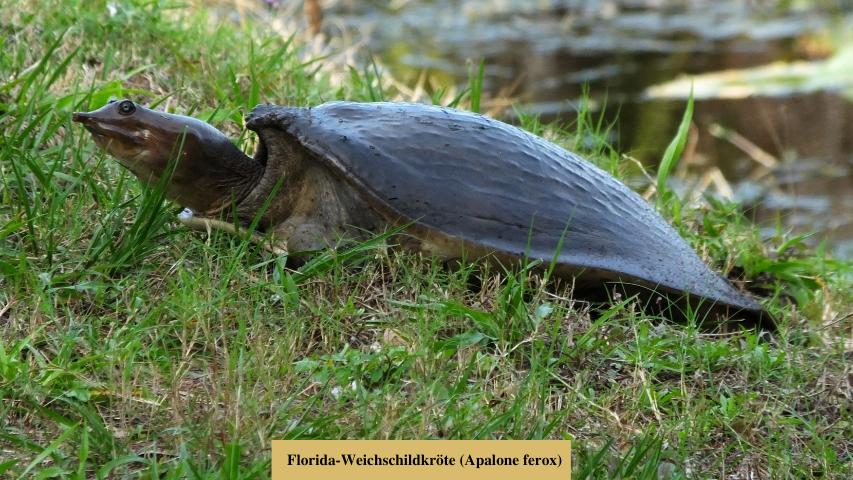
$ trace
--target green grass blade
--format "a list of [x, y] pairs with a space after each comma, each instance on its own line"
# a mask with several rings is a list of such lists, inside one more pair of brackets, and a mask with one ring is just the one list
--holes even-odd
[[32, 460], [18, 478], [21, 479], [25, 478], [28, 473], [37, 466], [49, 456], [50, 456], [66, 443], [66, 441], [76, 432], [80, 425], [75, 425], [67, 429]]
[[126, 465], [135, 464], [139, 464], [143, 466], [148, 465], [150, 462], [144, 458], [136, 455], [125, 455], [111, 460], [98, 469], [95, 477], [99, 480], [106, 479], [115, 477], [114, 470]]
[[694, 106], [694, 97], [693, 96], [692, 89], [683, 115], [676, 134], [667, 147], [661, 160], [657, 175], [658, 204], [663, 204], [668, 203], [672, 196], [672, 192], [668, 188], [667, 182], [671, 174], [680, 159], [685, 147], [687, 141], [693, 114]]
[[13, 467], [20, 461], [13, 459], [12, 460], [8, 460], [0, 462], [0, 474], [2, 474], [8, 471]]
[[470, 110], [476, 113], [480, 113], [481, 102], [481, 98], [483, 91], [483, 86], [485, 65], [485, 61], [483, 58], [479, 63], [476, 73], [477, 74], [469, 73]]

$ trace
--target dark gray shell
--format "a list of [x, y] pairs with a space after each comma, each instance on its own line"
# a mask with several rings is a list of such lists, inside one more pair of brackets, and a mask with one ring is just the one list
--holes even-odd
[[563, 235], [563, 244], [557, 259], [559, 264], [602, 272], [605, 278], [698, 296], [715, 303], [752, 311], [762, 311], [761, 306], [735, 289], [722, 277], [710, 269], [678, 234], [645, 200], [607, 173], [569, 151], [515, 127], [478, 114], [419, 104], [334, 102], [311, 108], [257, 106], [246, 123], [263, 137], [271, 131], [290, 135], [361, 191], [382, 202], [402, 218], [466, 242], [500, 252], [551, 261]]

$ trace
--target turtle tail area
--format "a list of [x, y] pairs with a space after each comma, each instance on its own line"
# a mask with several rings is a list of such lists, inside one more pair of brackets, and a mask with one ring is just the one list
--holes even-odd
[[587, 289], [575, 292], [575, 296], [611, 304], [616, 299], [634, 297], [644, 313], [670, 321], [683, 324], [694, 322], [704, 331], [732, 331], [740, 329], [754, 329], [759, 331], [774, 332], [778, 329], [777, 320], [757, 303], [750, 301], [748, 306], [728, 304], [693, 295], [686, 295], [682, 292], [666, 290], [659, 287], [655, 289], [631, 283], [609, 282], [605, 288]]

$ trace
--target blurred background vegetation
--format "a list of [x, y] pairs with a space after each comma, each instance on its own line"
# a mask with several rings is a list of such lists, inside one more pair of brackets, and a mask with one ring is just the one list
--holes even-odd
[[[771, 1], [546, 0], [326, 1], [308, 1], [304, 23], [337, 50], [352, 49], [354, 58], [376, 62], [402, 96], [421, 101], [441, 90], [464, 85], [481, 60], [485, 65], [483, 110], [510, 121], [522, 113], [535, 115], [547, 122], [573, 119], [586, 87], [593, 96], [593, 112], [605, 111], [604, 121], [614, 123], [608, 140], [622, 152], [654, 166], [678, 124], [692, 83], [698, 100], [691, 144], [678, 172], [680, 193], [696, 196], [706, 193], [747, 204], [754, 218], [771, 230], [776, 220], [797, 233], [815, 232], [811, 245], [826, 240], [837, 255], [853, 258], [853, 6], [848, 0]], [[293, 18], [300, 7], [292, 2], [265, 2], [272, 18]]]

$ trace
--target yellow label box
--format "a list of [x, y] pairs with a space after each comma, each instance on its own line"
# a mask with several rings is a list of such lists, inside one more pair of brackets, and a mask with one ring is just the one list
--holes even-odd
[[345, 478], [349, 480], [431, 480], [438, 479], [473, 480], [518, 480], [528, 478], [540, 480], [565, 480], [570, 478], [571, 466], [571, 441], [537, 440], [306, 440], [283, 441], [275, 440], [272, 445], [272, 480], [324, 480]]

